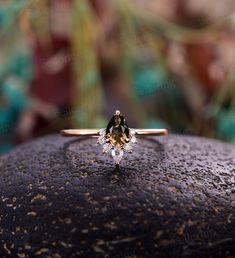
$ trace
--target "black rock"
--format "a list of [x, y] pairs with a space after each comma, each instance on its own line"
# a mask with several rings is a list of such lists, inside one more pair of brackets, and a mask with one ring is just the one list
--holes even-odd
[[79, 140], [72, 138], [63, 138], [59, 136], [49, 136], [18, 147], [10, 154], [0, 158], [0, 257], [92, 257], [113, 258], [136, 257], [159, 258], [170, 257], [235, 257], [235, 147], [218, 141], [194, 137], [185, 137], [173, 135], [168, 137], [140, 138], [133, 153], [126, 155], [121, 164], [120, 169], [116, 169], [111, 158], [104, 154], [94, 138]]

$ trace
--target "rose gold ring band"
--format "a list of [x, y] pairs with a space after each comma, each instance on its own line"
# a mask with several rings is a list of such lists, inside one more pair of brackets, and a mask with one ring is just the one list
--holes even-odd
[[[69, 137], [76, 136], [99, 136], [99, 130], [101, 129], [69, 129], [67, 130], [63, 130], [61, 131], [61, 135]], [[168, 130], [166, 129], [133, 129], [136, 131], [136, 135], [143, 136], [161, 136], [168, 135]]]

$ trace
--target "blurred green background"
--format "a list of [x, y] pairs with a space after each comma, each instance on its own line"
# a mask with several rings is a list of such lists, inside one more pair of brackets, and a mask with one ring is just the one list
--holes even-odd
[[36, 137], [51, 133], [56, 133], [65, 128], [96, 128], [105, 127], [108, 120], [116, 109], [121, 110], [131, 127], [148, 128], [167, 127], [171, 133], [188, 134], [217, 138], [235, 144], [235, 2], [231, 0], [216, 1], [186, 0], [78, 0], [6, 0], [0, 2], [0, 154], [8, 153], [15, 145]]

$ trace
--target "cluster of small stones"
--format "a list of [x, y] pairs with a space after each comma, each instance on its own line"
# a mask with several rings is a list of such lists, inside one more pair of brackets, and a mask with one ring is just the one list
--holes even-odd
[[126, 142], [122, 145], [115, 145], [113, 146], [110, 142], [108, 135], [106, 133], [106, 129], [104, 128], [99, 131], [99, 134], [98, 143], [103, 146], [103, 153], [107, 153], [111, 155], [116, 165], [120, 164], [121, 161], [124, 154], [124, 152], [131, 153], [133, 150], [133, 146], [136, 142], [137, 143], [136, 135], [136, 131], [133, 129], [129, 129], [129, 136], [130, 137], [126, 138]]

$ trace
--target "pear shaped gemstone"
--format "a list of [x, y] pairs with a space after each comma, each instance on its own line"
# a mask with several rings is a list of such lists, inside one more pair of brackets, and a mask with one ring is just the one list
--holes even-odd
[[128, 126], [124, 117], [117, 111], [115, 115], [112, 117], [107, 126], [106, 131], [106, 136], [107, 142], [109, 142], [113, 148], [123, 148], [124, 145], [130, 141], [129, 136], [130, 138], [130, 132]]

